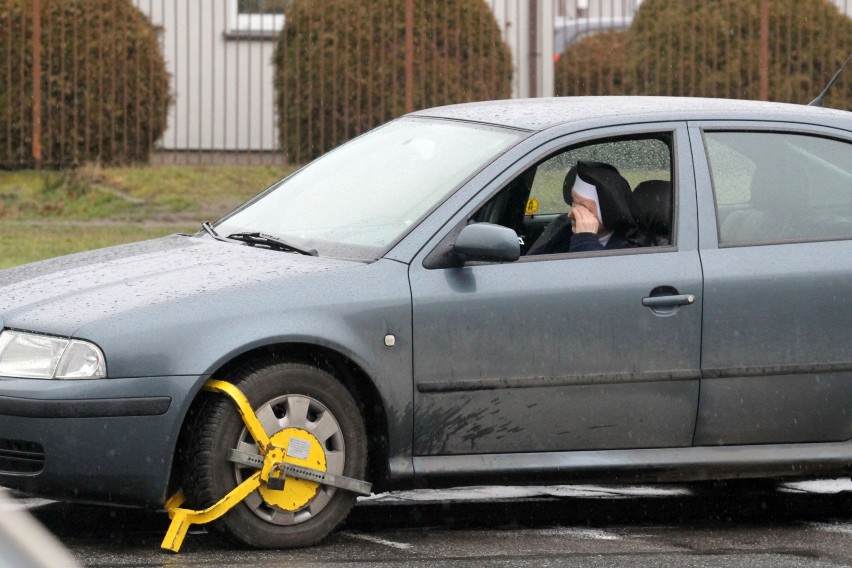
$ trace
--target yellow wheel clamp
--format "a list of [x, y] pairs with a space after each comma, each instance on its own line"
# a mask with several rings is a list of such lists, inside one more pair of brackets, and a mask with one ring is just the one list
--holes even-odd
[[[179, 491], [167, 500], [165, 507], [172, 521], [161, 545], [163, 549], [178, 552], [191, 525], [208, 523], [217, 519], [257, 490], [268, 504], [292, 511], [305, 506], [315, 494], [318, 485], [327, 485], [364, 495], [371, 495], [371, 483], [327, 473], [324, 451], [320, 442], [309, 432], [296, 428], [286, 428], [269, 437], [263, 428], [245, 395], [234, 385], [225, 381], [209, 380], [203, 385], [204, 390], [224, 394], [234, 402], [249, 433], [257, 445], [260, 456], [232, 450], [228, 454], [228, 461], [259, 469], [209, 508], [197, 511], [180, 508], [184, 500], [183, 492]], [[309, 443], [308, 458], [303, 460], [286, 455], [290, 441], [300, 445], [302, 450]], [[317, 467], [306, 467], [297, 462], [309, 462]]]

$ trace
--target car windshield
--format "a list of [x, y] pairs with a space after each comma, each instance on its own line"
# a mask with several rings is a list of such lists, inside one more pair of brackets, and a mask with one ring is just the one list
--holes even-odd
[[311, 163], [235, 211], [216, 225], [217, 232], [224, 236], [242, 232], [258, 232], [274, 236], [304, 250], [315, 249], [320, 255], [367, 260], [378, 257], [468, 178], [524, 136], [521, 132], [459, 122], [410, 118], [402, 118], [361, 136]]

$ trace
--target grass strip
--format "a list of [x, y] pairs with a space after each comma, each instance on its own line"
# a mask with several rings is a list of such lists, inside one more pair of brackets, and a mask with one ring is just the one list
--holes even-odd
[[202, 166], [155, 166], [108, 168], [89, 166], [67, 171], [34, 171], [0, 172], [0, 269], [66, 254], [157, 237], [178, 232], [196, 232], [202, 220], [215, 221], [240, 204], [293, 171], [295, 167]]
[[77, 224], [30, 222], [0, 223], [0, 269], [14, 266], [25, 263], [98, 248], [159, 237], [180, 232], [196, 233], [198, 226], [160, 224], [153, 225], [139, 224], [105, 224], [83, 223]]

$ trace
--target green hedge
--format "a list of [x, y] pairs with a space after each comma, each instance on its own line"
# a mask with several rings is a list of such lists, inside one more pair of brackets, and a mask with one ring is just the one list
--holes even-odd
[[597, 95], [615, 95], [624, 94], [625, 90], [624, 80], [627, 72], [626, 57], [627, 31], [607, 31], [587, 36], [573, 44], [563, 53], [555, 64], [555, 95], [560, 96]]
[[[87, 162], [114, 164], [145, 161], [165, 129], [170, 101], [169, 78], [158, 42], [157, 31], [146, 17], [127, 0], [41, 0], [42, 98], [42, 128], [43, 164], [56, 167], [71, 166]], [[0, 165], [7, 167], [31, 167], [34, 163], [32, 155], [33, 104], [32, 33], [33, 0], [0, 0]]]
[[[754, 99], [759, 98], [760, 0], [704, 0], [700, 2], [677, 0], [644, 0], [628, 34], [627, 48], [628, 60], [627, 91], [637, 94], [655, 94], [723, 97]], [[770, 15], [770, 100], [804, 103], [814, 99], [852, 49], [852, 20], [840, 13], [835, 5], [828, 0], [772, 0]], [[852, 79], [848, 75], [826, 102], [826, 106], [847, 106], [852, 99]]]
[[[644, 0], [630, 28], [624, 32], [606, 32], [589, 36], [571, 46], [555, 65], [555, 85], [557, 95], [607, 95], [612, 94], [698, 96], [755, 99], [759, 98], [760, 0]], [[852, 50], [852, 19], [840, 13], [830, 0], [772, 0], [770, 15], [770, 100], [803, 103], [813, 100]], [[848, 69], [825, 102], [825, 106], [848, 109], [852, 104], [852, 69]]]
[[[404, 113], [405, 101], [405, 3], [398, 0], [295, 0], [288, 9], [286, 26], [279, 39], [275, 57], [277, 102], [281, 145], [293, 162], [304, 162], [375, 126]], [[414, 109], [444, 104], [507, 97], [511, 94], [512, 58], [490, 8], [483, 0], [446, 0], [425, 2], [416, 0], [414, 24], [415, 62]]]

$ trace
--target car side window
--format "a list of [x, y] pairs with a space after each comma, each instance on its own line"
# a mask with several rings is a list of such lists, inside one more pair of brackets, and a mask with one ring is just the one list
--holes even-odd
[[634, 190], [640, 183], [652, 180], [662, 180], [671, 183], [671, 168], [670, 149], [664, 140], [651, 138], [619, 140], [595, 143], [567, 150], [541, 163], [537, 168], [529, 199], [536, 201], [527, 214], [542, 214], [564, 212], [567, 205], [563, 198], [563, 184], [568, 171], [581, 160], [606, 163], [615, 167]]
[[704, 136], [717, 208], [717, 223], [720, 245], [740, 245], [852, 238], [852, 145], [846, 142], [810, 135], [770, 132], [705, 132]]
[[566, 180], [579, 163], [605, 164], [613, 169], [627, 190], [626, 205], [639, 233], [648, 235], [638, 239], [640, 246], [663, 245], [672, 243], [673, 199], [671, 133], [656, 133], [639, 137], [606, 139], [574, 146], [562, 150], [537, 163], [507, 185], [472, 216], [470, 222], [489, 222], [503, 225], [517, 231], [522, 244], [522, 254], [542, 254], [535, 249], [543, 235], [551, 235], [554, 224], [565, 223], [564, 218], [571, 207], [571, 188], [566, 186]]

